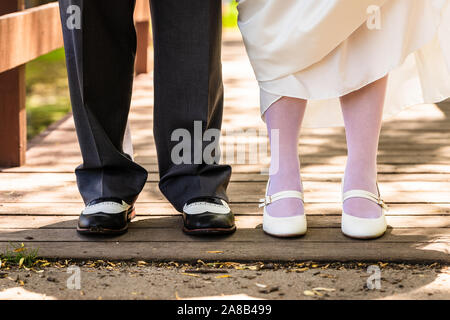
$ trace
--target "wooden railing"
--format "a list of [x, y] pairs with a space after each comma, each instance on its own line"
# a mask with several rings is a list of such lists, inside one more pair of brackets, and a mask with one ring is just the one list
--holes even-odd
[[[25, 163], [26, 145], [26, 113], [25, 102], [26, 98], [25, 87], [25, 64], [30, 61], [40, 56], [62, 47], [63, 43], [60, 23], [59, 8], [56, 2], [30, 9], [24, 10], [24, 0], [0, 0], [0, 167], [9, 167], [20, 166]], [[138, 40], [136, 63], [136, 73], [146, 73], [149, 69], [148, 55], [150, 20], [149, 0], [136, 0], [135, 21]]]

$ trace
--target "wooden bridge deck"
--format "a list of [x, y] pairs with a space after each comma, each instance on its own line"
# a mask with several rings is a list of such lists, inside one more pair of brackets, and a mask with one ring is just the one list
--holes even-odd
[[[89, 238], [78, 235], [75, 230], [77, 217], [83, 206], [77, 190], [73, 169], [81, 162], [72, 118], [68, 117], [52, 126], [30, 143], [27, 153], [27, 165], [19, 168], [0, 170], [0, 249], [5, 248], [9, 242], [24, 242], [27, 247], [38, 248], [40, 255], [49, 258], [169, 260], [245, 260], [388, 261], [434, 261], [449, 262], [450, 220], [450, 102], [412, 108], [386, 123], [382, 133], [379, 157], [379, 178], [381, 191], [391, 208], [388, 214], [389, 230], [383, 238], [373, 241], [358, 241], [345, 238], [340, 231], [340, 179], [343, 172], [346, 152], [343, 128], [303, 130], [300, 145], [309, 231], [302, 239], [280, 240], [266, 235], [261, 231], [262, 213], [257, 207], [257, 200], [263, 195], [267, 176], [260, 174], [261, 164], [235, 164], [229, 192], [232, 208], [236, 212], [238, 231], [232, 236], [220, 238], [197, 238], [184, 235], [181, 231], [181, 217], [165, 200], [157, 188], [158, 176], [152, 130], [152, 74], [146, 74], [136, 78], [132, 107], [131, 120], [136, 160], [150, 171], [148, 182], [137, 204], [138, 217], [126, 235], [113, 238]], [[226, 94], [224, 122], [225, 140], [232, 138], [228, 130], [264, 129], [258, 110], [258, 91], [239, 36], [227, 33], [224, 38], [224, 77]]]

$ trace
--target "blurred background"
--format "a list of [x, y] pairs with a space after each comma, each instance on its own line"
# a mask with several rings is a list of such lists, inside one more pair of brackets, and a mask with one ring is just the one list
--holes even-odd
[[[27, 130], [27, 138], [30, 139], [46, 129], [49, 125], [65, 116], [70, 110], [70, 102], [65, 64], [65, 57], [63, 49], [58, 49], [27, 64], [26, 69], [26, 86]], [[223, 0], [223, 24], [224, 28], [237, 28], [237, 17], [236, 2], [233, 0]], [[25, 0], [26, 6], [28, 8], [48, 3], [55, 2], [50, 0]]]

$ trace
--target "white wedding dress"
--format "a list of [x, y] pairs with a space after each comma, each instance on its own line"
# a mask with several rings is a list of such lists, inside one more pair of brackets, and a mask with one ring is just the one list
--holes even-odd
[[303, 125], [311, 127], [338, 126], [343, 124], [339, 101], [339, 97], [356, 90], [389, 74], [388, 88], [385, 105], [385, 118], [392, 116], [408, 106], [425, 103], [436, 103], [450, 97], [450, 0], [241, 0], [238, 5], [239, 15], [239, 25], [251, 63], [260, 86], [262, 115], [276, 101], [283, 96], [302, 98], [309, 100]]

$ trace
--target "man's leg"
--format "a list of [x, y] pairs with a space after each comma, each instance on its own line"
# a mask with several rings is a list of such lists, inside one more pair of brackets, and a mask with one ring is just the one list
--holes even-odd
[[[226, 191], [232, 168], [226, 165], [207, 164], [201, 154], [208, 143], [200, 141], [206, 130], [213, 129], [217, 132], [221, 128], [223, 105], [223, 90], [221, 64], [221, 0], [152, 0], [151, 5], [154, 37], [155, 59], [155, 68], [154, 72], [155, 88], [154, 133], [158, 155], [160, 175], [160, 189], [178, 211], [182, 211], [185, 204], [192, 199], [206, 197], [215, 197], [227, 201]], [[176, 165], [171, 157], [173, 147], [180, 142], [172, 140], [172, 133], [178, 129], [188, 130], [191, 136], [192, 149], [190, 163]], [[201, 124], [201, 136], [194, 134], [195, 121]], [[201, 153], [197, 152], [200, 145]]]
[[76, 169], [77, 179], [79, 190], [86, 204], [101, 198], [118, 198], [130, 204], [134, 204], [146, 181], [147, 171], [132, 161], [132, 156], [125, 153], [123, 149], [123, 143], [130, 105], [134, 72], [134, 61], [136, 46], [136, 38], [133, 20], [134, 0], [59, 0], [60, 6], [73, 112], [83, 160], [83, 164]]
[[130, 106], [134, 73], [134, 62], [136, 47], [136, 38], [133, 19], [134, 0], [59, 0], [73, 112], [79, 142], [84, 163], [76, 169], [78, 187], [86, 206], [79, 218], [77, 231], [81, 233], [94, 234], [118, 234], [126, 231], [130, 220], [134, 217], [134, 203], [146, 182], [147, 174], [146, 170], [133, 162], [130, 148], [124, 148], [124, 137], [127, 130], [128, 115]]

